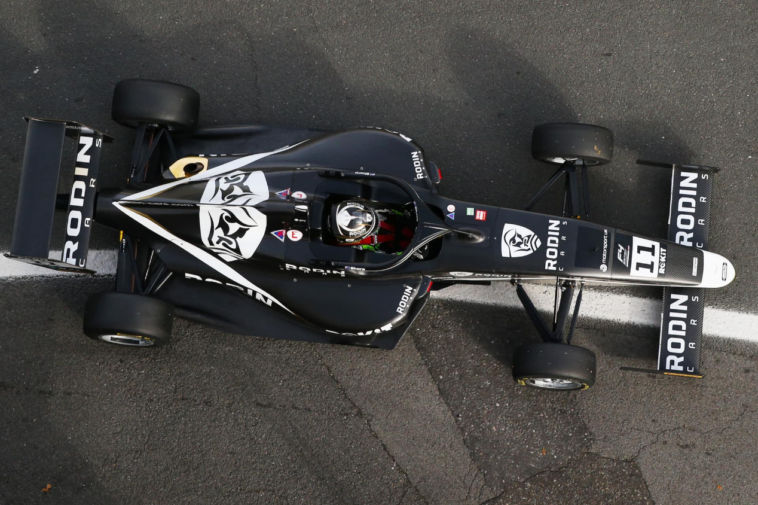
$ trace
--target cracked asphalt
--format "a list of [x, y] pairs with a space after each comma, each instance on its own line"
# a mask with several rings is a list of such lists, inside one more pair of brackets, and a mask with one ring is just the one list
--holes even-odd
[[[513, 348], [537, 337], [522, 312], [433, 300], [397, 349], [391, 352], [232, 336], [178, 320], [170, 347], [140, 351], [95, 343], [81, 336], [81, 317], [87, 295], [111, 288], [112, 279], [60, 279], [0, 281], [0, 504], [306, 503], [311, 504], [724, 504], [758, 504], [757, 414], [758, 349], [747, 344], [706, 338], [701, 381], [619, 371], [621, 366], [650, 368], [657, 354], [657, 330], [581, 321], [574, 342], [598, 353], [599, 382], [581, 394], [552, 394], [515, 387], [509, 373]], [[577, 120], [605, 125], [616, 133], [615, 162], [591, 174], [592, 209], [602, 221], [653, 236], [665, 235], [669, 188], [668, 173], [633, 165], [636, 157], [720, 166], [712, 212], [711, 248], [734, 261], [739, 276], [729, 288], [708, 294], [709, 306], [758, 313], [755, 182], [757, 13], [751, 3], [698, 0], [661, 6], [659, 2], [414, 2], [151, 2], [6, 0], [0, 4], [0, 176], [0, 250], [10, 246], [25, 132], [24, 115], [73, 119], [107, 131], [117, 139], [102, 153], [101, 186], [116, 186], [125, 178], [131, 132], [110, 121], [110, 98], [115, 81], [131, 77], [167, 79], [188, 84], [202, 93], [201, 125], [262, 122], [318, 129], [378, 124], [411, 135], [443, 169], [442, 192], [456, 198], [517, 207], [549, 176], [550, 169], [529, 159], [530, 131], [539, 122]], [[113, 248], [114, 234], [95, 229], [92, 249]], [[658, 298], [656, 289], [623, 288], [619, 292]], [[541, 211], [558, 211], [560, 200], [540, 202]]]

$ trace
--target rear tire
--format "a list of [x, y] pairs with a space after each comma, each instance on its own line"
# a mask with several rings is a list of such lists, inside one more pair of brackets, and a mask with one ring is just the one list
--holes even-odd
[[84, 334], [93, 339], [115, 344], [137, 347], [155, 347], [169, 344], [173, 323], [173, 306], [163, 301], [145, 296], [123, 293], [107, 292], [93, 295], [87, 301], [84, 318]]
[[613, 132], [603, 127], [577, 123], [549, 123], [535, 127], [532, 139], [532, 155], [534, 159], [545, 162], [559, 164], [570, 161], [577, 165], [600, 165], [610, 163], [613, 156]]
[[581, 347], [557, 343], [549, 343], [541, 342], [525, 344], [517, 348], [513, 360], [513, 377], [519, 385], [552, 390], [580, 390], [587, 389], [595, 383], [596, 377], [596, 358], [594, 352]]
[[114, 92], [112, 106], [112, 118], [118, 123], [135, 129], [141, 123], [150, 123], [168, 126], [172, 130], [190, 130], [196, 128], [199, 114], [200, 98], [198, 92], [186, 86], [169, 82], [141, 79], [129, 79], [117, 83]]

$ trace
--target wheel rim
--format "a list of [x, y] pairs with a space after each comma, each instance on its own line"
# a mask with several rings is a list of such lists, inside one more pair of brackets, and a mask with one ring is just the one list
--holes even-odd
[[119, 345], [139, 347], [153, 346], [155, 342], [151, 339], [147, 339], [140, 336], [117, 334], [109, 334], [105, 335], [99, 335], [98, 338], [105, 342]]
[[544, 389], [567, 390], [581, 389], [584, 388], [584, 384], [572, 379], [548, 378], [528, 378], [523, 381], [530, 386]]
[[576, 165], [582, 166], [580, 165], [584, 164], [587, 166], [591, 166], [600, 164], [600, 162], [596, 160], [589, 160], [577, 158], [550, 157], [552, 158], [545, 158], [545, 161], [552, 163], [559, 164], [563, 164], [567, 162], [570, 162]]

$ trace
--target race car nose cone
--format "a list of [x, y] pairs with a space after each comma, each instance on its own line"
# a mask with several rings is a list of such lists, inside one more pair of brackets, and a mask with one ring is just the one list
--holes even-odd
[[703, 250], [703, 275], [701, 283], [698, 287], [709, 288], [718, 288], [723, 287], [732, 282], [736, 275], [734, 267], [729, 260], [720, 255]]

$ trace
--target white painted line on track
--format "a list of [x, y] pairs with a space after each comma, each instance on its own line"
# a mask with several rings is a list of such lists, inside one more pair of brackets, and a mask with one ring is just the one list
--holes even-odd
[[[643, 298], [617, 294], [585, 286], [579, 320], [586, 318], [645, 326], [659, 326], [661, 318], [662, 300]], [[758, 342], [758, 315], [754, 314], [720, 309], [706, 306], [704, 320], [704, 335], [739, 340]], [[523, 308], [515, 290], [508, 282], [493, 282], [492, 286], [458, 285], [433, 293], [433, 298], [512, 308]], [[537, 308], [552, 314], [554, 303], [554, 287], [550, 285], [524, 283], [525, 288]]]
[[[36, 266], [7, 258], [3, 254], [8, 251], [3, 251], [0, 254], [0, 280], [8, 278], [20, 278], [77, 276], [82, 274], [60, 272], [50, 269]], [[98, 275], [114, 275], [116, 270], [117, 258], [117, 250], [95, 250], [88, 252], [87, 268], [95, 270]], [[51, 251], [48, 258], [60, 260], [62, 255], [62, 251]]]
[[[646, 326], [656, 326], [660, 324], [661, 307], [662, 301], [612, 293], [590, 287], [585, 287], [580, 317], [585, 318]], [[758, 315], [748, 313], [705, 307], [704, 334], [709, 336], [758, 342]], [[521, 304], [513, 287], [507, 282], [495, 282], [490, 286], [458, 285], [433, 293], [435, 299], [450, 300], [511, 308], [522, 308]], [[28, 278], [74, 276], [79, 274], [62, 273], [16, 261], [0, 256], [0, 280], [11, 278]], [[100, 275], [115, 275], [117, 254], [115, 250], [89, 250], [87, 267], [94, 270]], [[554, 286], [540, 284], [524, 285], [538, 309], [552, 313], [554, 301]], [[49, 257], [57, 259], [61, 257], [61, 251], [52, 251]]]

